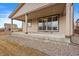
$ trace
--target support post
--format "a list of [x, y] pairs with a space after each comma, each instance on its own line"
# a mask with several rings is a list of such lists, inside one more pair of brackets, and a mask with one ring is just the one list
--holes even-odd
[[73, 10], [72, 3], [67, 3], [66, 6], [66, 33], [65, 33], [67, 37], [71, 37], [71, 36], [73, 33]]
[[71, 7], [71, 35], [75, 34], [74, 33], [74, 7], [72, 2]]
[[11, 19], [11, 32], [13, 32], [13, 19]]
[[25, 14], [25, 30], [26, 28], [25, 33], [28, 34], [28, 25], [27, 18], [27, 14]]

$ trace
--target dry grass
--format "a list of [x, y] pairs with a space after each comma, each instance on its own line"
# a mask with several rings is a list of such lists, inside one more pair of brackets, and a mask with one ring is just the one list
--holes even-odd
[[0, 35], [5, 35], [12, 34], [10, 32], [0, 32]]
[[0, 55], [5, 56], [21, 56], [19, 55], [24, 56], [39, 56], [48, 55], [36, 49], [31, 48], [27, 47], [24, 47], [14, 42], [9, 41], [8, 38], [5, 37], [6, 33], [4, 32], [0, 32]]
[[0, 32], [0, 35], [6, 35], [8, 33], [2, 32]]

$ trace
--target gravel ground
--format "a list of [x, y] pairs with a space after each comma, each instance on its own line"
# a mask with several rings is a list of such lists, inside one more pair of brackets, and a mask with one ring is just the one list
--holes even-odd
[[29, 39], [28, 37], [24, 38], [23, 39], [20, 35], [19, 37], [11, 35], [9, 35], [4, 37], [9, 38], [7, 39], [13, 42], [16, 42], [25, 47], [30, 47], [36, 49], [37, 49], [51, 56], [78, 56], [79, 54], [79, 46], [77, 45], [67, 43], [63, 42], [51, 41], [47, 40], [33, 39], [35, 38]]

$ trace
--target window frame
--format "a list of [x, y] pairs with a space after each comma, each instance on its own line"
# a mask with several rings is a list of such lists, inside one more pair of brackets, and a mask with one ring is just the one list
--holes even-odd
[[[36, 22], [39, 23], [40, 18], [46, 18], [53, 17], [57, 17], [58, 23], [58, 30], [48, 30], [48, 28], [45, 30], [41, 30], [39, 29], [39, 25], [37, 24], [38, 26], [38, 31], [47, 31], [47, 32], [50, 31], [55, 32], [59, 32], [59, 20], [60, 14], [55, 14], [57, 15], [52, 15], [41, 17], [37, 18], [38, 22]], [[48, 23], [48, 20], [46, 20], [46, 23]], [[47, 25], [46, 27], [48, 27]], [[42, 21], [43, 21], [43, 20], [42, 19]]]

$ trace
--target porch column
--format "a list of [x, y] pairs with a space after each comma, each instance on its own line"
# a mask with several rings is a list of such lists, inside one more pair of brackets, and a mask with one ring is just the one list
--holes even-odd
[[75, 34], [74, 33], [74, 7], [72, 2], [71, 7], [71, 35]]
[[26, 25], [24, 21], [22, 21], [22, 30], [25, 34], [26, 30], [25, 25]]
[[27, 18], [27, 14], [25, 14], [25, 33], [28, 34], [28, 27]]
[[11, 32], [13, 32], [13, 19], [11, 19]]
[[72, 5], [72, 3], [67, 3], [66, 6], [66, 33], [65, 33], [67, 37], [70, 37], [73, 33], [73, 14], [72, 11], [73, 13], [73, 8], [71, 7]]
[[23, 20], [22, 22], [22, 33], [23, 31]]

